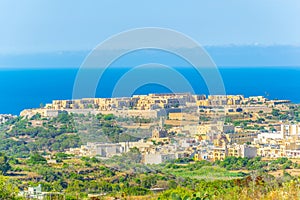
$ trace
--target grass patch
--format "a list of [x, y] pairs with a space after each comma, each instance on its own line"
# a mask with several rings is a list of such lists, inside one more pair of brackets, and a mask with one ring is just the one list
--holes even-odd
[[179, 177], [190, 178], [198, 179], [213, 180], [225, 180], [242, 177], [246, 175], [245, 174], [241, 172], [231, 172], [225, 169], [218, 166], [204, 166], [199, 169], [190, 170], [190, 169], [179, 167], [181, 168], [175, 169], [168, 169], [164, 171], [167, 173], [172, 174]]

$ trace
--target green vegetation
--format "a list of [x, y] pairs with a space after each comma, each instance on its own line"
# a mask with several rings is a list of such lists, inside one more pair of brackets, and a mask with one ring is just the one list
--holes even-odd
[[264, 161], [261, 161], [261, 157], [256, 157], [252, 159], [247, 158], [235, 157], [226, 157], [224, 161], [216, 161], [216, 164], [227, 169], [228, 170], [237, 170], [241, 169], [254, 170], [258, 170], [262, 169], [268, 165], [268, 163]]
[[32, 154], [27, 162], [29, 165], [44, 164], [48, 163], [47, 162], [47, 161], [44, 157], [37, 153], [33, 153], [35, 154]]
[[5, 154], [0, 152], [0, 170], [3, 176], [4, 175], [5, 175], [7, 171], [11, 169], [11, 167], [9, 163], [9, 160], [7, 156], [5, 156]]
[[[99, 114], [95, 116], [90, 114], [88, 115], [82, 115], [62, 113], [53, 118], [41, 118], [41, 114], [36, 114], [29, 119], [20, 117], [11, 120], [0, 126], [0, 151], [5, 151], [7, 155], [12, 155], [16, 157], [21, 157], [26, 158], [31, 152], [62, 152], [67, 149], [77, 147], [89, 141], [109, 141], [113, 142], [126, 141], [135, 141], [139, 139], [124, 131], [125, 129], [117, 125], [116, 120], [119, 120], [111, 114], [105, 115]], [[148, 123], [151, 121], [144, 119], [137, 119], [134, 120], [139, 120], [143, 123]]]
[[22, 199], [17, 197], [18, 189], [14, 184], [8, 177], [0, 176], [0, 199], [3, 200], [13, 200]]
[[225, 124], [228, 124], [233, 122], [232, 118], [230, 117], [226, 117], [225, 120]]
[[[22, 189], [28, 187], [28, 185], [35, 186], [41, 183], [43, 191], [50, 192], [62, 192], [66, 197], [66, 199], [83, 199], [87, 198], [87, 194], [97, 194], [104, 193], [108, 196], [119, 197], [132, 197], [137, 196], [149, 199], [258, 199], [263, 197], [267, 199], [280, 192], [289, 192], [293, 189], [293, 193], [286, 193], [292, 197], [299, 195], [300, 179], [292, 176], [283, 170], [283, 175], [279, 177], [275, 177], [267, 173], [268, 171], [272, 172], [271, 165], [277, 165], [280, 169], [295, 168], [299, 168], [298, 164], [294, 163], [286, 158], [280, 158], [270, 161], [262, 161], [259, 157], [252, 159], [228, 157], [223, 161], [210, 162], [206, 161], [199, 161], [195, 162], [187, 158], [170, 161], [164, 164], [147, 166], [140, 164], [142, 157], [137, 149], [133, 149], [122, 156], [116, 156], [107, 160], [100, 160], [96, 158], [83, 157], [78, 159], [63, 153], [55, 153], [52, 158], [62, 160], [56, 164], [48, 164], [42, 154], [34, 153], [27, 159], [15, 159], [8, 157], [10, 168], [7, 172], [7, 177], [0, 177], [0, 199], [15, 199], [18, 189]], [[154, 188], [163, 188], [164, 192], [154, 193], [150, 190]], [[230, 171], [233, 169], [245, 170], [247, 172], [237, 171]]]
[[[228, 157], [224, 160], [212, 162], [204, 161], [194, 161], [188, 158], [169, 161], [163, 164], [150, 166], [140, 164], [143, 159], [138, 149], [133, 149], [129, 152], [122, 155], [103, 160], [93, 157], [85, 157], [79, 158], [63, 153], [67, 148], [78, 147], [86, 142], [100, 138], [113, 142], [126, 141], [133, 141], [137, 139], [126, 132], [124, 127], [119, 126], [116, 122], [126, 123], [127, 118], [118, 118], [113, 115], [80, 115], [61, 113], [57, 118], [43, 118], [38, 114], [33, 116], [29, 119], [19, 117], [11, 120], [0, 126], [0, 168], [2, 175], [0, 179], [0, 199], [17, 199], [18, 190], [23, 190], [29, 186], [34, 186], [41, 184], [44, 192], [62, 192], [66, 199], [85, 199], [90, 194], [104, 194], [111, 197], [139, 199], [226, 199], [275, 199], [284, 194], [286, 199], [295, 199], [299, 198], [300, 179], [289, 174], [293, 170], [299, 169], [300, 165], [286, 158], [280, 158], [272, 160], [264, 160], [260, 157], [252, 158]], [[225, 123], [232, 123], [236, 126], [241, 126], [246, 129], [264, 130], [268, 128], [275, 131], [273, 126], [266, 124], [266, 113], [261, 112], [256, 118], [251, 117], [244, 120], [231, 117], [225, 119]], [[293, 116], [290, 111], [283, 112], [273, 109], [271, 119], [288, 119], [292, 117], [296, 120], [300, 112], [297, 106], [292, 108]], [[151, 120], [138, 117], [129, 119], [135, 123], [151, 123]], [[56, 161], [52, 164], [47, 163], [46, 156]], [[201, 121], [210, 120], [203, 115]], [[157, 188], [164, 191], [158, 192], [152, 192]], [[282, 175], [273, 176], [276, 172]]]
[[[105, 115], [99, 114], [95, 116], [90, 114], [90, 115], [83, 116], [79, 115], [74, 115], [74, 119], [76, 124], [77, 130], [80, 136], [82, 143], [85, 143], [89, 141], [97, 141], [114, 142], [135, 141], [139, 139], [138, 137], [135, 137], [125, 131], [126, 129], [118, 125], [117, 122], [124, 121], [128, 120], [124, 118], [118, 118], [110, 114]], [[136, 120], [135, 118], [132, 120]]]
[[190, 166], [186, 166], [188, 167], [181, 167], [177, 169], [176, 168], [174, 169], [165, 170], [163, 171], [177, 176], [187, 178], [192, 177], [196, 179], [204, 179], [208, 180], [223, 179], [227, 179], [239, 177], [244, 175], [243, 174], [235, 173], [227, 171], [225, 168], [222, 168], [218, 166], [204, 166], [198, 169], [189, 170], [191, 169]]
[[[5, 151], [7, 155], [13, 155], [17, 157], [27, 157], [31, 152], [40, 151], [63, 151], [68, 148], [77, 147], [81, 144], [80, 139], [77, 135], [71, 133], [76, 133], [76, 132], [72, 118], [74, 116], [63, 113], [56, 118], [48, 119], [41, 119], [40, 114], [37, 114], [28, 119], [20, 117], [7, 122], [3, 126], [8, 126], [9, 128], [4, 129], [0, 134], [0, 151]], [[39, 125], [32, 126], [33, 121], [38, 121]]]

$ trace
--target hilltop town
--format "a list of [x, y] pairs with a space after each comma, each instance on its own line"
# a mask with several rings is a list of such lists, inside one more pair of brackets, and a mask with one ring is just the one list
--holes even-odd
[[[137, 148], [143, 155], [142, 162], [146, 164], [158, 164], [168, 160], [183, 158], [191, 158], [195, 160], [207, 160], [211, 161], [222, 160], [229, 156], [253, 158], [257, 156], [269, 158], [276, 158], [281, 157], [300, 158], [300, 107], [287, 100], [270, 100], [262, 96], [252, 96], [247, 98], [242, 95], [194, 95], [186, 93], [178, 94], [159, 94], [139, 95], [123, 98], [87, 98], [76, 100], [56, 100], [42, 108], [25, 110], [20, 113], [21, 117], [31, 118], [37, 114], [44, 118], [56, 117], [61, 113], [65, 113], [77, 115], [112, 115], [116, 123], [127, 130], [138, 130], [148, 133], [140, 138], [138, 132], [134, 141], [105, 142], [92, 140], [76, 148], [65, 149], [67, 153], [82, 156], [110, 157], [128, 152], [132, 148]], [[38, 125], [39, 121], [32, 122]]]
[[[123, 98], [87, 98], [75, 100], [57, 100], [37, 108], [23, 110], [19, 116], [9, 115], [0, 115], [0, 171], [6, 176], [0, 176], [7, 186], [3, 190], [14, 199], [135, 199], [172, 199], [184, 196], [188, 198], [230, 199], [232, 196], [256, 199], [263, 198], [270, 199], [279, 194], [285, 193], [293, 199], [297, 194], [300, 183], [299, 175], [300, 171], [300, 106], [287, 100], [270, 100], [262, 96], [245, 97], [241, 95], [195, 95], [187, 93], [178, 94], [159, 94], [139, 95]], [[218, 188], [218, 195], [214, 192]]]

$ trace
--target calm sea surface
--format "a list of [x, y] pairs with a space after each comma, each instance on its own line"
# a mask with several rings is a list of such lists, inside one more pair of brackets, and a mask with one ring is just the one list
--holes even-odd
[[[71, 99], [74, 82], [78, 69], [59, 69], [11, 70], [0, 70], [0, 113], [6, 113], [19, 114], [20, 111], [26, 108], [30, 108], [39, 107], [40, 103], [48, 103], [55, 99]], [[227, 94], [244, 94], [245, 96], [258, 95], [264, 95], [271, 99], [277, 98], [280, 99], [289, 99], [296, 103], [300, 103], [300, 67], [258, 67], [228, 68], [220, 68], [220, 73], [222, 76]], [[128, 69], [113, 68], [105, 72], [105, 73], [99, 84], [96, 95], [98, 97], [110, 97], [115, 84]], [[193, 87], [196, 93], [203, 94], [208, 94], [207, 88], [203, 80], [199, 74], [195, 73], [195, 70], [183, 68], [176, 69], [188, 80]], [[152, 84], [148, 84], [139, 88], [135, 93], [140, 94], [170, 92], [168, 89], [160, 85]]]

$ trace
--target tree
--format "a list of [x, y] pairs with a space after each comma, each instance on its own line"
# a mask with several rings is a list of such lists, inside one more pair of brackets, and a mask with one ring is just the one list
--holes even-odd
[[16, 197], [18, 192], [18, 188], [6, 177], [2, 176], [0, 176], [0, 199], [3, 200], [10, 200], [21, 199]]
[[35, 153], [31, 155], [28, 161], [28, 163], [33, 164], [46, 164], [47, 162], [47, 161], [44, 157], [37, 153]]
[[42, 114], [38, 113], [34, 115], [33, 115], [30, 120], [40, 120], [41, 119], [41, 115]]
[[279, 116], [279, 110], [277, 109], [273, 109], [272, 111], [272, 115], [275, 116]]
[[69, 156], [71, 155], [61, 152], [59, 152], [55, 154], [55, 157], [58, 159], [66, 159], [72, 156]]
[[230, 117], [226, 117], [225, 120], [225, 124], [228, 124], [233, 122], [232, 118]]
[[11, 167], [9, 163], [8, 162], [9, 160], [7, 156], [5, 156], [5, 154], [1, 152], [0, 155], [0, 170], [3, 176], [4, 175], [5, 175], [7, 171], [11, 169]]
[[103, 118], [105, 121], [109, 121], [115, 118], [113, 114], [106, 114], [108, 115], [104, 115]]

